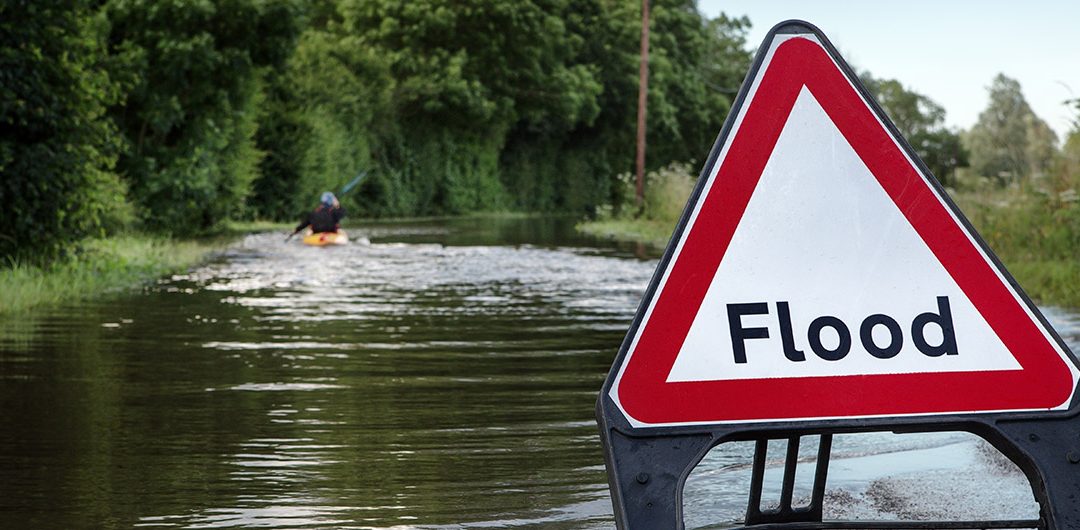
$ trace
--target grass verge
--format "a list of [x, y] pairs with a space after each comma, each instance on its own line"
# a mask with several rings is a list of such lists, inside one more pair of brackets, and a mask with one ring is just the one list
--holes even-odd
[[604, 220], [586, 221], [577, 224], [576, 229], [580, 232], [598, 238], [626, 242], [633, 242], [642, 243], [656, 250], [664, 249], [675, 227], [677, 220], [670, 222], [646, 219], [602, 219]]
[[45, 266], [17, 261], [0, 264], [0, 318], [26, 314], [34, 310], [76, 301], [90, 299], [140, 286], [159, 277], [188, 269], [204, 261], [213, 253], [222, 249], [237, 238], [248, 234], [262, 232], [280, 232], [283, 236], [293, 229], [294, 223], [256, 220], [252, 221], [230, 221], [205, 237], [189, 239], [179, 239], [160, 236], [131, 233], [83, 241], [71, 256]]
[[179, 240], [143, 235], [124, 235], [103, 239], [86, 240], [74, 255], [45, 266], [13, 262], [0, 270], [0, 317], [24, 314], [33, 310], [96, 297], [109, 293], [131, 288], [163, 275], [184, 270], [204, 260], [212, 252], [221, 248], [225, 240], [220, 238], [201, 240]]

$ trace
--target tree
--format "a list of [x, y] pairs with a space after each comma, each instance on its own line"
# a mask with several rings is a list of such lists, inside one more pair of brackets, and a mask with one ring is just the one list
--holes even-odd
[[[563, 133], [595, 119], [602, 87], [595, 77], [595, 66], [572, 60], [585, 39], [568, 31], [565, 16], [568, 0], [536, 1], [479, 0], [464, 6], [449, 0], [424, 0], [404, 3], [390, 0], [344, 1], [341, 5], [343, 28], [388, 61], [394, 87], [390, 104], [396, 128], [384, 131], [375, 154], [383, 170], [363, 192], [374, 193], [378, 190], [410, 190], [405, 204], [414, 209], [403, 213], [453, 213], [506, 206], [506, 183], [500, 179], [500, 156], [505, 150], [509, 130], [519, 126], [538, 133]], [[378, 192], [371, 202], [378, 205], [388, 194]]]
[[721, 16], [710, 21], [699, 13], [693, 0], [654, 0], [653, 18], [654, 32], [651, 54], [654, 58], [650, 67], [649, 122], [649, 151], [655, 159], [649, 166], [656, 168], [668, 165], [672, 161], [699, 163], [704, 161], [721, 128], [740, 85], [749, 67], [750, 55], [745, 49], [745, 35], [750, 26], [749, 19]]
[[426, 119], [454, 129], [487, 132], [518, 120], [538, 126], [573, 126], [596, 115], [595, 95], [601, 90], [588, 67], [567, 61], [582, 37], [567, 33], [564, 21], [559, 16], [565, 1], [536, 1], [476, 0], [465, 6], [450, 0], [419, 0], [405, 3], [389, 0], [345, 0], [341, 5], [347, 30], [386, 56], [398, 85], [393, 103], [405, 117]]
[[118, 146], [118, 134], [106, 116], [106, 107], [119, 101], [119, 89], [106, 72], [106, 60], [103, 51], [104, 19], [84, 1], [25, 1], [0, 3], [0, 205], [0, 256], [30, 255], [50, 257], [82, 237], [101, 233], [104, 229], [122, 222], [127, 209], [124, 187], [113, 170]]
[[989, 88], [990, 102], [970, 131], [962, 138], [970, 152], [972, 167], [978, 174], [996, 179], [1002, 182], [1012, 182], [1025, 177], [1036, 177], [1044, 174], [1053, 161], [1053, 156], [1056, 151], [1056, 136], [1046, 123], [1035, 115], [1024, 97], [1019, 82], [999, 73]]
[[[386, 59], [355, 37], [325, 26], [308, 28], [299, 38], [295, 51], [281, 74], [270, 80], [267, 101], [257, 137], [260, 146], [267, 154], [260, 167], [261, 173], [254, 186], [253, 206], [263, 218], [293, 218], [309, 206], [319, 192], [336, 189], [348, 179], [362, 171], [372, 169], [372, 150], [386, 124], [395, 120], [388, 110], [393, 84]], [[395, 198], [407, 195], [404, 190], [395, 190]], [[365, 204], [367, 214], [372, 213], [371, 204]]]
[[[631, 169], [634, 159], [634, 126], [637, 92], [640, 3], [633, 1], [574, 0], [567, 5], [563, 20], [581, 43], [571, 60], [589, 66], [604, 89], [597, 98], [599, 112], [595, 119], [565, 132], [546, 134], [519, 125], [512, 131], [502, 157], [502, 174], [517, 207], [526, 209], [586, 212], [599, 203], [623, 204], [622, 187], [615, 184], [615, 176]], [[734, 19], [723, 16], [708, 21], [696, 10], [695, 3], [681, 0], [653, 0], [651, 9], [649, 98], [648, 103], [648, 168], [653, 169], [678, 161], [697, 165], [705, 160], [750, 63], [750, 55], [745, 48], [745, 33], [750, 23], [744, 18]]]
[[945, 117], [945, 109], [926, 96], [905, 88], [899, 81], [890, 79], [877, 79], [867, 72], [863, 72], [860, 77], [866, 87], [881, 106], [890, 119], [936, 178], [945, 185], [949, 185], [953, 179], [957, 168], [968, 165], [968, 155], [960, 140], [959, 134], [947, 128], [944, 123]]
[[[611, 200], [612, 180], [632, 159], [633, 111], [636, 94], [637, 41], [640, 25], [637, 0], [484, 0], [462, 4], [446, 0], [409, 2], [344, 0], [311, 2], [304, 16], [308, 24], [283, 74], [270, 81], [256, 142], [265, 153], [255, 185], [254, 205], [261, 216], [292, 216], [315, 190], [333, 188], [361, 170], [371, 171], [352, 199], [365, 215], [439, 214], [508, 207], [529, 210], [581, 212]], [[650, 166], [663, 166], [672, 160], [701, 161], [715, 138], [750, 60], [743, 38], [749, 24], [746, 19], [705, 20], [689, 0], [654, 0], [654, 81], [650, 95]]]
[[242, 212], [262, 155], [253, 142], [262, 98], [264, 68], [280, 66], [291, 52], [293, 39], [299, 30], [296, 6], [289, 0], [222, 0], [214, 2], [189, 2], [181, 0], [114, 0], [106, 6], [111, 26], [110, 40], [111, 52], [123, 66], [119, 70], [128, 92], [125, 104], [112, 108], [112, 115], [127, 141], [117, 167], [128, 182], [147, 228], [187, 235], [211, 228], [223, 220]]

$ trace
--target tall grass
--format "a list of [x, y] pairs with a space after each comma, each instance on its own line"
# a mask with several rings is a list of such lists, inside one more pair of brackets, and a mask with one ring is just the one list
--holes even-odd
[[127, 235], [104, 239], [85, 240], [77, 252], [66, 258], [44, 265], [13, 261], [0, 268], [0, 317], [23, 314], [34, 309], [100, 296], [107, 293], [128, 289], [165, 274], [185, 269], [204, 259], [212, 251], [220, 247], [220, 242], [205, 240], [179, 240], [137, 235]]
[[1076, 189], [1065, 182], [1056, 182], [1043, 179], [1021, 185], [1002, 187], [983, 182], [966, 186], [951, 193], [958, 205], [990, 247], [1030, 297], [1042, 303], [1080, 308], [1080, 203]]
[[641, 242], [658, 249], [663, 248], [670, 237], [685, 204], [694, 187], [697, 178], [689, 164], [673, 163], [667, 166], [646, 174], [644, 196], [640, 206], [635, 203], [635, 182], [633, 174], [625, 173], [618, 176], [614, 204], [619, 206], [605, 205], [598, 208], [596, 219], [578, 224], [578, 230], [591, 235], [625, 241]]

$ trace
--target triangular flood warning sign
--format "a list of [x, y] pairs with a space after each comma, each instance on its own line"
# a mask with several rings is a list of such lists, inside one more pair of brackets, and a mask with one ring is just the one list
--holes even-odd
[[814, 34], [775, 34], [752, 76], [697, 197], [660, 270], [610, 386], [609, 396], [635, 427], [1062, 409], [1069, 406], [1079, 377], [1075, 362], [927, 175], [910, 157], [851, 78]]

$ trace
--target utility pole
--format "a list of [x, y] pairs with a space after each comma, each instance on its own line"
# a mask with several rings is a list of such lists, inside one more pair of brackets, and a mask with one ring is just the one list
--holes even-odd
[[645, 167], [646, 133], [646, 115], [648, 84], [649, 29], [650, 23], [649, 0], [642, 0], [642, 22], [640, 52], [639, 81], [639, 88], [637, 118], [636, 167], [636, 192], [635, 197], [636, 205], [640, 207], [643, 203]]

